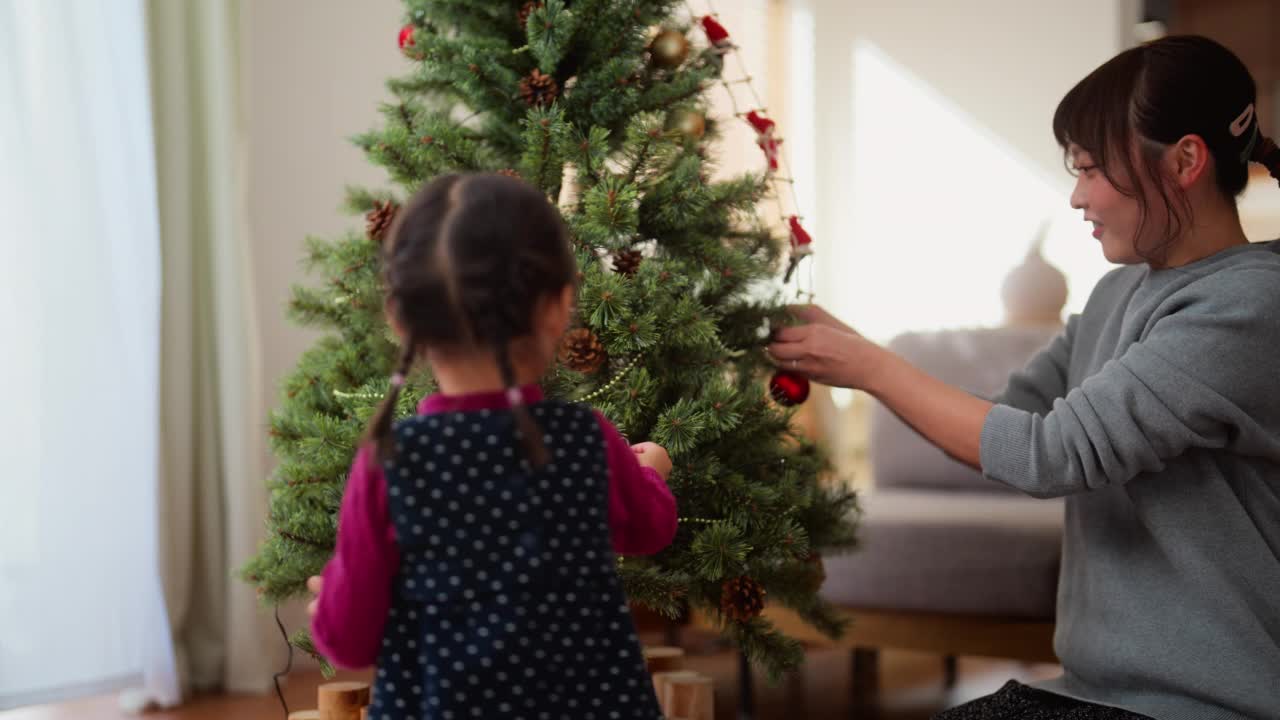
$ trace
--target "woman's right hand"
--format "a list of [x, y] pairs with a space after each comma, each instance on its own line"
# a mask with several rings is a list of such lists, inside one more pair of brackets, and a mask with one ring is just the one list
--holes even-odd
[[660, 445], [650, 442], [644, 442], [631, 446], [639, 464], [644, 467], [649, 467], [657, 471], [664, 480], [668, 479], [672, 469], [672, 462], [667, 451]]
[[766, 352], [779, 368], [802, 374], [821, 384], [873, 392], [871, 385], [877, 376], [887, 352], [817, 305], [798, 305], [789, 307], [790, 314], [802, 321], [800, 325], [781, 327], [774, 330]]

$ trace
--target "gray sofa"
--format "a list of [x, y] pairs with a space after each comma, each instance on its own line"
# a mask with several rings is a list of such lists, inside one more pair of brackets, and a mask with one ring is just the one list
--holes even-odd
[[[874, 490], [863, 495], [862, 541], [859, 552], [826, 558], [827, 577], [822, 594], [841, 606], [1048, 620], [1053, 618], [1062, 530], [1062, 502], [1033, 499], [992, 481], [942, 453], [884, 407], [876, 403], [870, 421], [870, 452]], [[902, 334], [889, 343], [890, 348], [930, 374], [979, 395], [990, 398], [1002, 389], [1009, 374], [1022, 366], [1057, 333], [1058, 327], [1042, 325]]]

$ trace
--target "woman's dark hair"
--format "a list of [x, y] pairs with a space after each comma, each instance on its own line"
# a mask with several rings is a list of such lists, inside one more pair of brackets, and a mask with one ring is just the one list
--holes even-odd
[[438, 177], [420, 190], [399, 212], [382, 249], [382, 271], [389, 308], [406, 336], [390, 392], [371, 422], [367, 439], [375, 444], [380, 458], [390, 457], [392, 423], [401, 385], [418, 354], [427, 346], [491, 348], [510, 396], [523, 447], [535, 468], [549, 461], [540, 430], [514, 389], [516, 380], [510, 354], [510, 341], [530, 334], [537, 301], [560, 292], [576, 282], [576, 264], [560, 214], [540, 191], [518, 179], [500, 174], [456, 174]]
[[[1168, 230], [1163, 243], [1146, 255], [1147, 248], [1134, 248], [1147, 259], [1159, 259], [1192, 218], [1188, 197], [1159, 170], [1163, 148], [1190, 134], [1202, 137], [1214, 160], [1217, 188], [1232, 203], [1248, 183], [1248, 161], [1263, 163], [1280, 181], [1280, 153], [1273, 142], [1260, 134], [1256, 106], [1256, 84], [1243, 62], [1225, 46], [1203, 36], [1168, 36], [1124, 51], [1094, 70], [1066, 94], [1057, 108], [1053, 119], [1054, 136], [1067, 153], [1072, 143], [1090, 154], [1094, 163], [1118, 191], [1137, 200], [1141, 215], [1138, 238], [1148, 221], [1153, 206], [1165, 208]], [[1143, 177], [1160, 197], [1159, 206], [1151, 203]]]

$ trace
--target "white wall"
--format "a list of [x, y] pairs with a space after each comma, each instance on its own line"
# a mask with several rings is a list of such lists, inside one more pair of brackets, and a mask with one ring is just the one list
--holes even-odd
[[815, 236], [819, 299], [878, 340], [906, 329], [999, 323], [1003, 314], [998, 289], [1005, 272], [1020, 261], [1041, 221], [1052, 220], [1045, 256], [1070, 275], [1070, 309], [1080, 308], [1094, 281], [1109, 268], [1076, 212], [1067, 207], [1071, 181], [1051, 132], [1051, 116], [1062, 95], [1078, 80], [1126, 45], [1137, 5], [1130, 0], [974, 0], [962, 3], [921, 0], [809, 0], [793, 4], [812, 16], [815, 87], [812, 98], [818, 144], [813, 178], [800, 178], [816, 187]]
[[[396, 0], [271, 0], [242, 4], [243, 79], [248, 105], [249, 166], [248, 170], [250, 229], [253, 247], [253, 279], [259, 310], [266, 407], [276, 407], [279, 383], [317, 336], [290, 323], [284, 315], [292, 282], [316, 283], [318, 279], [304, 275], [300, 263], [307, 234], [331, 237], [347, 229], [363, 227], [363, 220], [339, 212], [346, 184], [382, 185], [386, 179], [346, 138], [378, 125], [377, 104], [390, 98], [383, 81], [408, 69], [396, 44], [403, 6]], [[299, 605], [282, 614], [290, 633], [305, 625], [304, 615]]]
[[812, 6], [819, 18], [818, 27], [838, 42], [819, 46], [832, 63], [853, 43], [869, 40], [1046, 172], [1057, 177], [1062, 167], [1060, 153], [1049, 131], [1053, 110], [1068, 89], [1095, 67], [1126, 46], [1136, 14], [1132, 3], [1122, 0], [972, 0], [962, 3], [920, 0], [813, 0]]
[[269, 406], [275, 406], [277, 385], [314, 337], [285, 319], [290, 283], [317, 281], [304, 275], [299, 264], [307, 234], [331, 237], [364, 221], [339, 212], [346, 184], [382, 185], [386, 178], [347, 138], [378, 125], [377, 104], [390, 98], [383, 81], [410, 68], [396, 47], [402, 7], [398, 0], [367, 0], [356, 4], [342, 0], [272, 0], [245, 4], [243, 12], [245, 53], [244, 78], [249, 105], [250, 183], [250, 219], [255, 254], [256, 290], [262, 306], [262, 331]]

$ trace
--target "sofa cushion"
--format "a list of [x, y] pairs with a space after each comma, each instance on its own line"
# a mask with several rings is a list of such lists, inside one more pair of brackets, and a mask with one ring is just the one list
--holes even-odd
[[[1010, 375], [1022, 367], [1062, 329], [1058, 326], [1014, 326], [1010, 327], [903, 333], [887, 343], [888, 348], [931, 375], [979, 396], [991, 398], [1003, 390]], [[879, 403], [875, 403], [871, 412], [869, 444], [872, 478], [876, 487], [907, 487], [1011, 493], [1016, 492], [1006, 486], [984, 479], [980, 473], [950, 458], [904, 423]]]
[[1054, 617], [1063, 521], [1062, 500], [1040, 500], [1017, 495], [906, 490], [879, 490], [863, 495], [859, 548], [853, 553], [824, 557], [827, 578], [820, 594], [840, 606], [1043, 619]]

